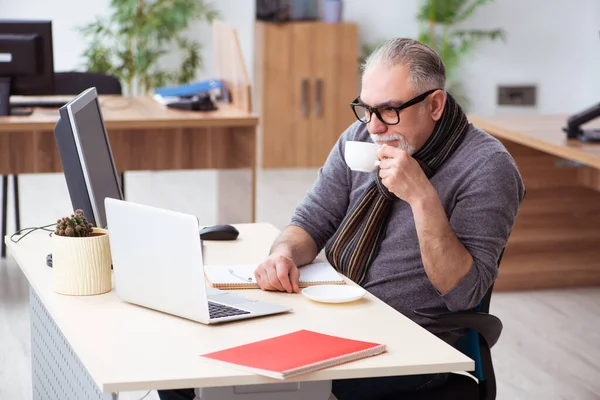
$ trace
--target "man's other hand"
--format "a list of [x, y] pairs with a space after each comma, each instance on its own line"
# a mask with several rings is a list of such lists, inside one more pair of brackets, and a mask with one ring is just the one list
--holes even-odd
[[276, 291], [299, 292], [299, 269], [291, 259], [285, 256], [277, 254], [272, 254], [254, 270], [254, 275], [258, 284], [262, 290]]
[[379, 175], [384, 186], [399, 198], [414, 206], [414, 203], [436, 193], [431, 184], [417, 161], [404, 150], [384, 144], [379, 151], [380, 167]]

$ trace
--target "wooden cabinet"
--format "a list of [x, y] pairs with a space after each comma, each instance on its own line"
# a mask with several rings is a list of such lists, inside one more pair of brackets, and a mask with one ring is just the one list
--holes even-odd
[[263, 168], [319, 167], [323, 164], [337, 139], [355, 119], [349, 104], [358, 96], [359, 71], [358, 56], [358, 29], [356, 24], [349, 23], [331, 24], [320, 22], [294, 22], [279, 24], [257, 21], [255, 35], [255, 74], [254, 83], [255, 105], [260, 117], [259, 129], [260, 159]]

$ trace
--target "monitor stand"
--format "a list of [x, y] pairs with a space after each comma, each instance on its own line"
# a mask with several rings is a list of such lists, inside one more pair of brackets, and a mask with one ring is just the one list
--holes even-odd
[[9, 105], [10, 98], [11, 78], [4, 78], [0, 77], [0, 116], [5, 116], [9, 115], [10, 106]]
[[33, 109], [29, 108], [11, 108], [10, 105], [11, 81], [11, 78], [4, 77], [0, 77], [0, 116], [7, 116], [11, 115], [16, 116], [25, 116], [33, 114]]
[[600, 142], [600, 129], [582, 129], [582, 131], [577, 138], [581, 141], [586, 142]]

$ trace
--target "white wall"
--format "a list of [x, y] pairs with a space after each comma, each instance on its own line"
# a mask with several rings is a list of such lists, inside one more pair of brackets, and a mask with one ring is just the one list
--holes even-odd
[[[600, 39], [598, 33], [600, 29], [600, 0], [497, 0], [477, 11], [465, 27], [490, 29], [498, 27], [506, 30], [507, 42], [483, 43], [464, 64], [463, 76], [468, 95], [472, 101], [471, 113], [490, 113], [512, 111], [536, 111], [546, 113], [572, 113], [600, 101]], [[80, 36], [73, 28], [91, 20], [95, 14], [106, 12], [110, 0], [79, 1], [67, 0], [0, 0], [0, 17], [17, 18], [50, 18], [54, 20], [55, 69], [63, 70], [79, 68], [83, 44]], [[420, 2], [416, 0], [344, 0], [344, 20], [359, 23], [361, 42], [397, 36], [416, 37], [419, 27], [415, 18]], [[255, 0], [213, 0], [225, 20], [236, 27], [249, 74], [252, 80], [253, 30]], [[535, 109], [500, 107], [496, 105], [496, 87], [500, 84], [523, 84], [538, 85], [538, 105]], [[210, 76], [213, 66], [211, 57], [212, 47], [210, 32], [206, 25], [191, 28], [190, 33], [204, 44], [205, 69], [197, 75], [199, 79]]]
[[[56, 71], [83, 70], [83, 62], [81, 55], [86, 48], [81, 34], [74, 29], [94, 20], [97, 15], [104, 16], [108, 15], [110, 0], [82, 0], [78, 1], [70, 0], [0, 0], [0, 18], [15, 19], [52, 19], [53, 27], [54, 64]], [[208, 0], [219, 10], [221, 19], [236, 27], [242, 51], [248, 70], [249, 75], [252, 76], [252, 62], [255, 0]], [[213, 70], [212, 53], [212, 37], [210, 27], [205, 22], [194, 24], [189, 30], [189, 36], [202, 44], [203, 52], [204, 69], [198, 73], [197, 78], [201, 79], [210, 77]]]
[[96, 15], [103, 15], [108, 8], [110, 0], [77, 1], [69, 0], [0, 0], [0, 18], [15, 19], [48, 19], [52, 20], [53, 35], [54, 65], [56, 71], [61, 71], [81, 69], [83, 63], [80, 57], [84, 50], [84, 43], [80, 34], [74, 29], [94, 20]]
[[[481, 29], [503, 28], [506, 33], [506, 42], [484, 42], [466, 60], [462, 73], [466, 92], [471, 101], [470, 113], [524, 112], [573, 113], [600, 101], [600, 0], [497, 0], [480, 8], [463, 27]], [[420, 28], [415, 17], [421, 2], [414, 0], [381, 0], [369, 2], [362, 0], [345, 0], [344, 19], [359, 23], [361, 41], [372, 42], [380, 38], [389, 38], [397, 36], [416, 37]], [[535, 84], [538, 88], [538, 104], [535, 108], [496, 106], [496, 85]]]
[[419, 8], [420, 0], [376, 0], [368, 2], [364, 0], [345, 0], [343, 11], [343, 19], [346, 21], [356, 22], [359, 26], [359, 38], [361, 43], [372, 43], [380, 39], [386, 39], [394, 37], [411, 37], [416, 38], [419, 31], [418, 21], [416, 21], [416, 15]]
[[[219, 18], [236, 28], [239, 41], [247, 71], [251, 80], [253, 76], [254, 27], [255, 5], [255, 0], [208, 0], [219, 10], [220, 14]], [[190, 31], [191, 37], [193, 37], [203, 45], [203, 56], [204, 66], [203, 70], [198, 73], [197, 78], [202, 79], [212, 77], [212, 73], [214, 66], [212, 57], [213, 47], [211, 29], [209, 25], [205, 23], [198, 23]]]
[[503, 108], [496, 105], [496, 84], [536, 84], [538, 88], [538, 111], [545, 113], [573, 113], [600, 101], [600, 0], [588, 0], [502, 0], [491, 4], [474, 14], [469, 28], [503, 27], [507, 33], [506, 43], [499, 42], [481, 46], [476, 55], [465, 67], [464, 80], [469, 94], [480, 113], [502, 112]]

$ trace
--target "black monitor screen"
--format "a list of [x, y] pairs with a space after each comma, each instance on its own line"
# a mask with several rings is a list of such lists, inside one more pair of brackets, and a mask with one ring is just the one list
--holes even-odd
[[35, 21], [17, 20], [6, 20], [0, 19], [0, 116], [15, 114], [28, 115], [30, 111], [19, 110], [16, 103], [11, 105], [10, 99], [12, 95], [33, 96], [50, 95], [54, 94], [54, 74], [52, 36], [52, 24], [50, 20]]
[[83, 157], [83, 168], [87, 177], [88, 191], [94, 212], [97, 227], [106, 227], [106, 217], [104, 203], [106, 197], [122, 199], [120, 187], [114, 166], [111, 152], [99, 108], [97, 98], [73, 114], [73, 118], [78, 138], [80, 151]]
[[6, 20], [0, 19], [0, 52], [3, 56], [0, 65], [0, 78], [11, 78], [10, 95], [30, 95], [37, 96], [54, 94], [54, 76], [52, 30], [52, 22], [48, 20], [31, 21], [27, 20]]

